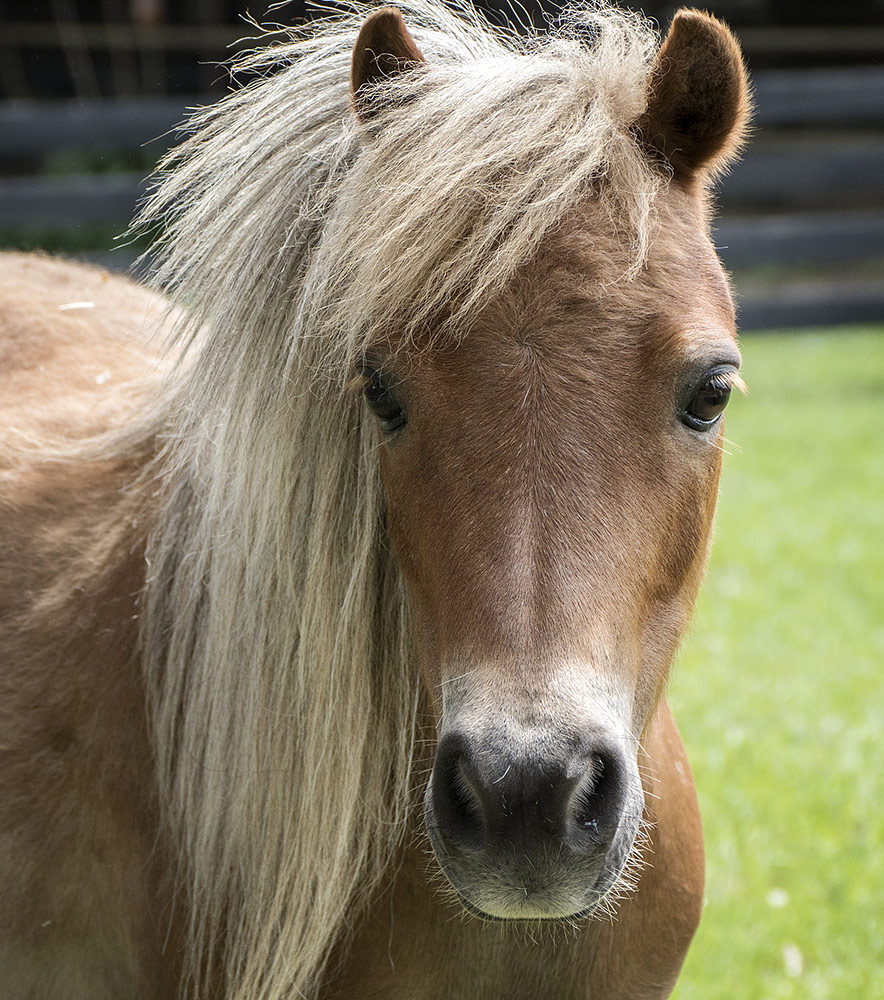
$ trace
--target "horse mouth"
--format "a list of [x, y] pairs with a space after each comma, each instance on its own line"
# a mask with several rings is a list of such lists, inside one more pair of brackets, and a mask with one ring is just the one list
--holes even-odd
[[452, 852], [448, 850], [438, 829], [432, 825], [428, 816], [427, 829], [434, 858], [453, 896], [468, 915], [484, 922], [519, 924], [539, 923], [569, 925], [581, 920], [613, 915], [616, 903], [632, 886], [631, 868], [636, 867], [639, 852], [635, 837], [627, 834], [600, 856], [567, 865], [557, 853], [546, 857], [522, 855], [510, 850], [505, 859], [490, 858], [486, 852]]
[[569, 915], [512, 915], [502, 916], [489, 913], [481, 909], [473, 903], [461, 892], [455, 889], [455, 893], [461, 906], [470, 916], [475, 917], [485, 922], [512, 924], [524, 923], [569, 924], [574, 921], [589, 918], [595, 913], [598, 908], [600, 901], [588, 906]]

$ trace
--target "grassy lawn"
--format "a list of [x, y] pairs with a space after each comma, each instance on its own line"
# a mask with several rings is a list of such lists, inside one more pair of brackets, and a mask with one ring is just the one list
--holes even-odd
[[706, 830], [708, 883], [704, 918], [674, 997], [678, 1000], [769, 1000], [784, 998], [884, 999], [884, 397], [884, 329], [846, 329], [745, 337], [742, 345], [749, 396], [732, 400], [727, 427], [728, 445], [713, 555], [692, 632], [676, 665], [670, 694], [695, 770]]

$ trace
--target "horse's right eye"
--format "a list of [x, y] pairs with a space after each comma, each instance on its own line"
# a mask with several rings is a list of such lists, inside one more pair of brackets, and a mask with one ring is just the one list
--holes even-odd
[[728, 403], [736, 374], [736, 369], [729, 367], [721, 367], [708, 372], [702, 382], [695, 389], [691, 398], [681, 413], [682, 422], [692, 429], [702, 431], [709, 430], [717, 423]]
[[405, 425], [406, 417], [402, 405], [396, 397], [384, 376], [374, 369], [366, 367], [361, 370], [366, 382], [363, 393], [367, 406], [375, 416], [379, 419], [382, 430], [386, 433], [393, 433]]

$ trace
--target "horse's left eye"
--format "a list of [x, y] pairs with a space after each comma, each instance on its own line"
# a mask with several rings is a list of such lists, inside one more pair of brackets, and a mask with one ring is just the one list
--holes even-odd
[[727, 405], [731, 392], [735, 371], [729, 368], [720, 368], [707, 373], [682, 412], [681, 417], [683, 423], [695, 430], [708, 430], [718, 421]]
[[382, 430], [386, 433], [391, 433], [401, 428], [406, 422], [404, 410], [383, 375], [374, 369], [366, 367], [361, 370], [366, 381], [363, 393], [367, 406], [380, 422]]

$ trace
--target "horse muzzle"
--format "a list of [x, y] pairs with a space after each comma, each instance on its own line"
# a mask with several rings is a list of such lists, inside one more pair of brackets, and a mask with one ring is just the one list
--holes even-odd
[[426, 822], [436, 857], [466, 909], [486, 918], [510, 920], [566, 919], [590, 914], [619, 880], [633, 847], [642, 814], [643, 800], [636, 762], [625, 753], [624, 740], [611, 733], [569, 741], [568, 750], [550, 754], [548, 745], [509, 747], [499, 734], [478, 740], [456, 730], [447, 732], [440, 741], [425, 801]]

